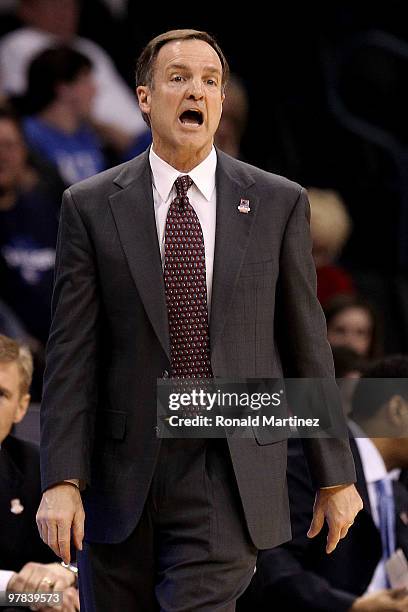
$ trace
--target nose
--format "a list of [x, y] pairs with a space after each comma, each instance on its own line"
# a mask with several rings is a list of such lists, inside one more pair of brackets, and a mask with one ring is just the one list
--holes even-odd
[[203, 85], [201, 79], [193, 79], [190, 81], [190, 85], [188, 91], [188, 98], [191, 99], [197, 100], [202, 98], [203, 96]]

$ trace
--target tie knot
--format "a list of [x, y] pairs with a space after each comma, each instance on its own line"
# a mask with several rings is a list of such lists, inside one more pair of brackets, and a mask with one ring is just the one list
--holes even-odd
[[179, 176], [174, 183], [178, 197], [182, 197], [187, 195], [187, 192], [193, 183], [193, 181], [189, 175], [182, 175], [184, 176]]

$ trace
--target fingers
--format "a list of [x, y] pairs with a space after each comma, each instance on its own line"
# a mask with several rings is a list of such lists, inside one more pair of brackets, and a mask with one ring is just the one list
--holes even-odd
[[326, 550], [327, 554], [329, 554], [334, 551], [338, 544], [340, 540], [347, 536], [348, 531], [353, 524], [353, 522], [351, 522], [344, 524], [337, 522], [330, 523], [328, 520], [329, 530], [327, 540]]
[[79, 511], [75, 514], [72, 529], [73, 542], [77, 550], [82, 550], [82, 543], [84, 536], [84, 513]]
[[52, 590], [53, 580], [51, 573], [44, 564], [29, 562], [11, 579], [8, 586], [9, 590], [16, 592], [35, 592], [39, 591], [44, 592], [48, 592]]
[[43, 542], [47, 544], [48, 540], [48, 529], [47, 524], [39, 521], [36, 516], [37, 527], [39, 532], [40, 537], [43, 541]]
[[340, 539], [341, 535], [341, 528], [336, 524], [329, 525], [329, 529], [327, 538], [326, 549], [326, 553], [329, 554], [334, 551]]
[[314, 511], [313, 518], [308, 532], [306, 537], [312, 538], [316, 536], [321, 530], [324, 524], [324, 513], [320, 507], [315, 506]]
[[47, 521], [44, 525], [43, 529], [47, 532], [47, 539], [45, 542], [53, 551], [56, 555], [60, 557], [60, 551], [58, 543], [58, 532], [57, 525], [52, 521]]
[[38, 510], [36, 519], [40, 535], [43, 540], [53, 551], [58, 556], [66, 563], [70, 563], [70, 549], [71, 525], [73, 528], [75, 520], [75, 541], [79, 548], [82, 546], [83, 531], [84, 525], [84, 513], [81, 499], [79, 491], [70, 484], [61, 483], [49, 489], [44, 493]]
[[76, 612], [80, 609], [79, 594], [78, 590], [73, 587], [69, 587], [64, 591], [63, 595], [63, 599], [62, 612]]
[[70, 563], [70, 529], [71, 527], [66, 520], [64, 520], [58, 523], [58, 554], [66, 564]]
[[340, 536], [340, 540], [341, 539], [345, 538], [350, 528], [353, 524], [354, 522], [347, 524], [341, 528]]
[[35, 591], [37, 585], [31, 582], [31, 577], [33, 573], [34, 569], [34, 563], [27, 563], [15, 576], [9, 584], [9, 589], [15, 592], [24, 592], [28, 590]]

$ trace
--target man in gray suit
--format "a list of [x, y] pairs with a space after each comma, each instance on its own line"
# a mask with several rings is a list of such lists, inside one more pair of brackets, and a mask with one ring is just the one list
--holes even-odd
[[[133, 160], [69, 188], [64, 195], [56, 263], [56, 279], [42, 410], [42, 478], [44, 495], [36, 518], [43, 540], [67, 562], [70, 557], [70, 531], [79, 554], [81, 610], [231, 611], [252, 576], [258, 549], [273, 547], [291, 538], [286, 485], [286, 442], [255, 433], [252, 439], [204, 440], [159, 440], [156, 435], [156, 386], [158, 378], [213, 377], [271, 378], [280, 376], [333, 377], [332, 357], [326, 339], [324, 318], [315, 295], [315, 280], [308, 224], [308, 203], [304, 190], [296, 184], [237, 161], [213, 148], [213, 138], [221, 115], [228, 70], [226, 59], [214, 39], [204, 32], [177, 29], [157, 37], [148, 44], [137, 63], [137, 93], [140, 107], [153, 132], [153, 148]], [[356, 475], [348, 443], [342, 439], [305, 440], [305, 448], [317, 493], [310, 537], [319, 532], [326, 517], [329, 524], [328, 553], [344, 535], [362, 504], [353, 484]]]

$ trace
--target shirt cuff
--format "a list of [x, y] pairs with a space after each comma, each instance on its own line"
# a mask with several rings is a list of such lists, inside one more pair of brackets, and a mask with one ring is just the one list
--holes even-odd
[[79, 488], [79, 480], [77, 479], [66, 479], [62, 482], [70, 483], [73, 484]]
[[15, 573], [14, 571], [4, 570], [0, 570], [0, 593], [2, 592], [6, 592], [8, 584], [11, 578]]

